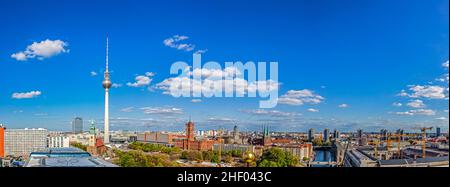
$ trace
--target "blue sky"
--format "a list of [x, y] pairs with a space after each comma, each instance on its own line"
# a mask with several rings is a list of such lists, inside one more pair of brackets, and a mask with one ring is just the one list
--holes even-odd
[[[110, 40], [110, 66], [112, 82], [122, 85], [111, 90], [110, 97], [112, 129], [149, 130], [181, 130], [190, 115], [200, 129], [231, 128], [235, 123], [244, 130], [258, 130], [264, 123], [279, 131], [304, 131], [309, 128], [320, 130], [326, 127], [346, 131], [361, 128], [376, 131], [382, 128], [392, 129], [403, 128], [407, 130], [414, 126], [439, 126], [448, 130], [448, 75], [449, 27], [448, 0], [370, 0], [268, 1], [209, 1], [205, 0], [187, 1], [27, 1], [0, 1], [0, 122], [11, 128], [44, 127], [53, 130], [70, 130], [70, 120], [76, 116], [102, 124], [104, 91], [101, 85], [105, 56], [105, 38], [107, 32]], [[192, 102], [192, 98], [175, 98], [164, 93], [157, 85], [172, 76], [169, 72], [172, 63], [178, 61], [192, 62], [192, 54], [199, 50], [207, 50], [202, 56], [203, 62], [210, 61], [277, 61], [279, 65], [280, 96], [291, 97], [288, 92], [312, 93], [314, 97], [321, 96], [320, 102], [299, 104], [286, 102], [273, 109], [258, 109], [260, 98], [200, 98], [202, 102]], [[163, 43], [176, 35], [188, 37], [176, 44], [196, 45], [193, 50], [177, 49]], [[154, 73], [146, 84], [135, 87], [131, 86], [137, 76], [143, 76], [148, 72]], [[26, 51], [35, 42], [35, 47], [45, 50]], [[17, 56], [21, 52], [28, 55], [25, 60]], [[299, 101], [306, 98], [290, 98]]]

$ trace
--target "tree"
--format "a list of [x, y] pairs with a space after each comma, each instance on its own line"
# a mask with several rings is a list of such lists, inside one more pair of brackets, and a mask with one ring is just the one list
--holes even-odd
[[203, 158], [203, 160], [208, 161], [212, 161], [212, 160], [214, 156], [214, 152], [212, 151], [204, 151], [202, 152]]
[[193, 161], [203, 161], [203, 156], [201, 152], [200, 151], [192, 150], [194, 151], [189, 151], [187, 157], [188, 160]]
[[74, 147], [78, 148], [82, 150], [87, 151], [87, 146], [86, 146], [81, 143], [75, 142], [73, 142], [69, 144], [73, 147]]
[[181, 154], [180, 159], [188, 159], [189, 152], [187, 151], [182, 151]]
[[124, 167], [136, 167], [136, 164], [133, 157], [129, 154], [124, 154], [122, 155], [121, 155], [117, 163], [119, 166]]
[[285, 151], [278, 148], [270, 148], [272, 149], [265, 150], [262, 155], [257, 162], [257, 166], [260, 167], [293, 167], [297, 166], [299, 162], [298, 158], [292, 155], [292, 153], [288, 152]]
[[264, 160], [258, 164], [258, 167], [280, 167], [276, 162], [267, 160]]
[[226, 154], [228, 155], [225, 155], [224, 161], [227, 163], [232, 163], [233, 159], [232, 155], [230, 154]]
[[323, 142], [321, 139], [314, 139], [312, 143], [313, 143], [314, 146], [322, 146]]

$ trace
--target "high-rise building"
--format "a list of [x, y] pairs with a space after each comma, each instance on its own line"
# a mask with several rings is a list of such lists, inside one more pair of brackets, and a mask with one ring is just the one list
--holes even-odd
[[381, 129], [380, 132], [380, 140], [383, 141], [387, 140], [388, 138], [388, 133], [387, 129]]
[[0, 126], [0, 158], [4, 158], [5, 156], [5, 135], [4, 137], [5, 133], [5, 128], [1, 123]]
[[312, 142], [314, 139], [314, 135], [315, 133], [314, 128], [313, 130], [312, 128], [308, 130], [308, 137], [307, 138], [309, 142]]
[[22, 156], [27, 157], [32, 152], [41, 150], [47, 148], [47, 134], [48, 134], [47, 130], [42, 128], [34, 129], [29, 129], [5, 129], [5, 155]]
[[323, 142], [329, 142], [330, 132], [330, 130], [326, 128], [325, 130], [324, 128], [323, 135]]
[[404, 141], [404, 135], [403, 137], [404, 133], [404, 130], [402, 129], [398, 129], [396, 132], [398, 136], [399, 136], [401, 141]]
[[83, 119], [81, 117], [77, 117], [73, 119], [72, 124], [72, 132], [75, 133], [82, 133], [83, 131]]
[[233, 139], [233, 143], [238, 143], [239, 141], [239, 131], [237, 126], [235, 125], [233, 129], [233, 135], [232, 133]]
[[436, 127], [436, 137], [440, 137], [441, 135], [441, 128], [440, 127]]
[[357, 132], [357, 138], [361, 139], [363, 135], [363, 130], [362, 129], [358, 129]]
[[340, 137], [340, 132], [336, 129], [334, 129], [333, 134], [333, 138], [335, 139], [339, 139]]
[[104, 79], [102, 83], [103, 87], [105, 90], [105, 102], [104, 111], [105, 109], [104, 116], [104, 135], [103, 139], [104, 144], [109, 144], [109, 99], [109, 89], [111, 88], [112, 84], [111, 80], [110, 79], [109, 69], [108, 55], [109, 45], [108, 36], [106, 39], [106, 68], [104, 74]]

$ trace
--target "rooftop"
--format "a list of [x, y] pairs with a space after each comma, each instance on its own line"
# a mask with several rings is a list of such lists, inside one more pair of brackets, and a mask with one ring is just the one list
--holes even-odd
[[32, 152], [30, 155], [30, 160], [27, 162], [26, 167], [118, 167], [113, 164], [96, 157], [92, 157], [89, 153], [77, 148], [49, 148], [44, 150], [36, 152]]

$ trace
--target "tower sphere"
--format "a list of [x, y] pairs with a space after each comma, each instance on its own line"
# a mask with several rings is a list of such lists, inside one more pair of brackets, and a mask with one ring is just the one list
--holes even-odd
[[111, 88], [112, 84], [110, 80], [108, 79], [104, 79], [106, 80], [103, 80], [102, 84], [105, 89], [107, 89]]

